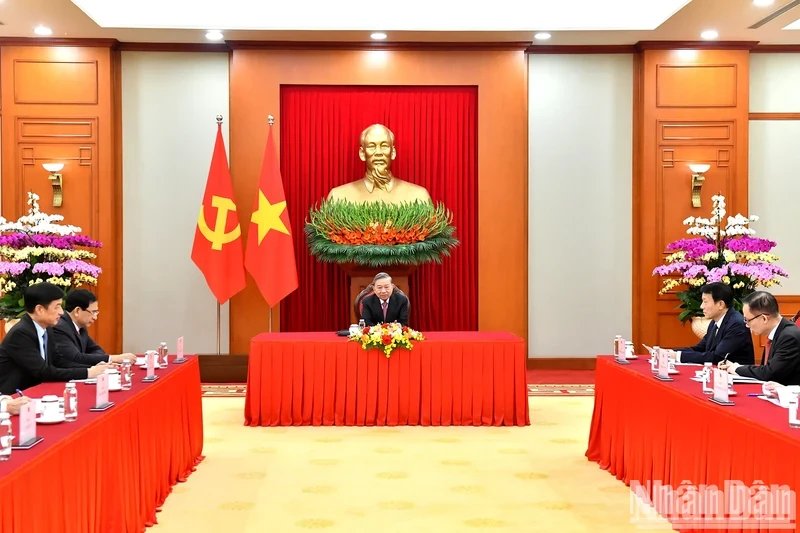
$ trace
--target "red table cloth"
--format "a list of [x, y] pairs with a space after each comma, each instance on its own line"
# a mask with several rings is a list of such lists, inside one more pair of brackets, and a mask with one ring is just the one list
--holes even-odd
[[[156, 371], [159, 378], [153, 383], [141, 383], [146, 371], [136, 368], [131, 391], [109, 392], [109, 400], [116, 404], [105, 412], [90, 412], [89, 408], [95, 403], [95, 386], [77, 383], [79, 415], [75, 422], [52, 425], [37, 425], [37, 434], [45, 439], [30, 450], [13, 450], [10, 461], [0, 462], [0, 533], [139, 533], [156, 523], [156, 512], [177, 482], [184, 481], [202, 458], [203, 428], [199, 366], [197, 357], [190, 357], [187, 362]], [[23, 392], [32, 399], [48, 394], [63, 395], [64, 383], [45, 383]], [[12, 417], [16, 436], [18, 417]]]
[[245, 410], [246, 426], [328, 425], [386, 426], [407, 425], [437, 426], [462, 425], [526, 426], [530, 424], [526, 380], [526, 353], [524, 340], [506, 332], [432, 332], [421, 342], [413, 342], [413, 350], [396, 349], [388, 359], [381, 350], [365, 350], [357, 343], [331, 333], [275, 333], [258, 335], [251, 340]]
[[[794, 495], [786, 492], [800, 489], [800, 430], [788, 427], [788, 410], [747, 394], [761, 393], [761, 384], [734, 384], [737, 395], [730, 398], [736, 405], [722, 406], [712, 403], [702, 391], [702, 384], [691, 380], [699, 366], [679, 366], [673, 382], [662, 382], [654, 377], [647, 359], [642, 357], [626, 366], [615, 363], [612, 357], [601, 356], [597, 359], [595, 402], [586, 456], [632, 488], [638, 484], [644, 491], [654, 508], [680, 531], [795, 531]], [[687, 497], [689, 493], [680, 491], [681, 486], [700, 490], [711, 485], [738, 499], [732, 507], [718, 507], [720, 520], [711, 524], [693, 523], [705, 513], [686, 506], [687, 500], [678, 500], [671, 508], [666, 498], [668, 492], [652, 491], [652, 487], [670, 488]], [[768, 519], [753, 519], [752, 512], [759, 506], [749, 491], [761, 482], [771, 489], [770, 503], [775, 509]], [[740, 514], [734, 506], [744, 508]], [[784, 485], [782, 493], [776, 489]]]

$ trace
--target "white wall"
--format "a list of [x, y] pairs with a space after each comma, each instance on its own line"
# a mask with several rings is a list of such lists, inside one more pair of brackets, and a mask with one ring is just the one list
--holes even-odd
[[631, 336], [632, 307], [631, 278], [633, 59], [631, 55], [545, 55], [531, 54], [529, 63], [529, 357], [590, 357], [607, 352], [615, 335]]
[[[759, 215], [760, 220], [752, 225], [758, 236], [776, 241], [778, 244], [774, 251], [780, 258], [779, 263], [790, 275], [780, 286], [769, 289], [773, 294], [800, 294], [800, 249], [796, 244], [796, 229], [798, 218], [798, 200], [800, 196], [800, 120], [777, 120], [769, 121], [755, 120], [750, 122], [749, 157], [749, 213]], [[800, 54], [760, 54], [751, 54], [750, 91], [750, 112], [793, 113], [800, 112]]]
[[750, 57], [750, 113], [793, 113], [800, 112], [800, 54], [786, 53], [769, 54], [753, 53]]
[[[215, 115], [224, 116], [223, 133], [228, 150], [229, 90], [227, 53], [192, 53], [122, 52], [123, 191], [123, 347], [125, 351], [139, 352], [154, 348], [163, 340], [174, 351], [178, 336], [184, 336], [186, 353], [216, 353], [216, 301], [190, 256], [199, 209], [208, 175], [216, 133]], [[221, 352], [228, 353], [228, 304], [222, 307]]]

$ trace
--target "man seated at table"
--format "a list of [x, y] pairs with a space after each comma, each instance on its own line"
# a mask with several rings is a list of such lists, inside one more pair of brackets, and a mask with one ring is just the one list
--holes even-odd
[[21, 406], [30, 402], [30, 398], [24, 396], [15, 398], [8, 395], [0, 395], [0, 413], [7, 412], [12, 415], [18, 415], [20, 411]]
[[783, 318], [780, 314], [777, 301], [772, 294], [762, 291], [756, 291], [747, 296], [743, 302], [743, 314], [746, 325], [756, 335], [768, 337], [760, 365], [744, 365], [734, 362], [729, 362], [719, 365], [730, 373], [763, 381], [771, 381], [786, 385], [800, 385], [800, 329], [790, 320]]
[[729, 285], [719, 282], [713, 282], [701, 287], [702, 299], [701, 307], [705, 317], [712, 320], [704, 337], [696, 345], [673, 352], [675, 360], [680, 363], [696, 363], [701, 364], [707, 362], [717, 364], [728, 355], [727, 360], [741, 364], [754, 364], [754, 349], [750, 332], [745, 324], [743, 316], [733, 308], [734, 293]]
[[404, 326], [408, 325], [409, 302], [407, 297], [393, 290], [392, 278], [387, 273], [381, 272], [373, 278], [373, 289], [374, 293], [362, 299], [362, 316], [367, 326], [373, 326], [379, 323], [386, 323], [397, 322]]
[[64, 382], [76, 379], [94, 378], [113, 366], [103, 363], [91, 367], [71, 361], [62, 357], [55, 343], [52, 327], [56, 325], [62, 313], [63, 290], [55, 285], [44, 282], [27, 287], [24, 294], [24, 306], [26, 313], [9, 331], [0, 344], [0, 394], [9, 394], [38, 385], [43, 382]]
[[136, 354], [129, 353], [114, 355], [108, 355], [89, 335], [86, 328], [94, 323], [99, 313], [99, 306], [97, 296], [86, 289], [76, 289], [68, 293], [65, 302], [65, 308], [66, 313], [62, 314], [53, 331], [57, 348], [63, 357], [78, 363], [89, 365], [94, 365], [100, 363], [121, 363], [127, 358], [133, 365], [136, 361]]

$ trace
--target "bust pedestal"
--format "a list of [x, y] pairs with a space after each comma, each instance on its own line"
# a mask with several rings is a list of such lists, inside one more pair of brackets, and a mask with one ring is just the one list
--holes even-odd
[[380, 272], [385, 272], [391, 276], [394, 284], [407, 295], [409, 295], [409, 286], [408, 277], [419, 267], [416, 265], [402, 265], [379, 267], [375, 267], [352, 263], [338, 264], [348, 275], [350, 279], [350, 293], [349, 306], [352, 325], [358, 323], [359, 317], [356, 316], [353, 308], [355, 300], [359, 293], [367, 287], [373, 280], [374, 276]]

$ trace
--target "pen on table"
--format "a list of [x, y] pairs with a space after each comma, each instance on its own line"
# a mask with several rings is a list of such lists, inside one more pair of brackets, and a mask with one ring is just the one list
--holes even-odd
[[16, 392], [21, 396], [19, 397], [23, 397], [24, 395], [23, 393], [20, 389], [16, 389]]
[[755, 397], [762, 396], [762, 394], [758, 393], [748, 393], [747, 397], [748, 396], [751, 397]]

